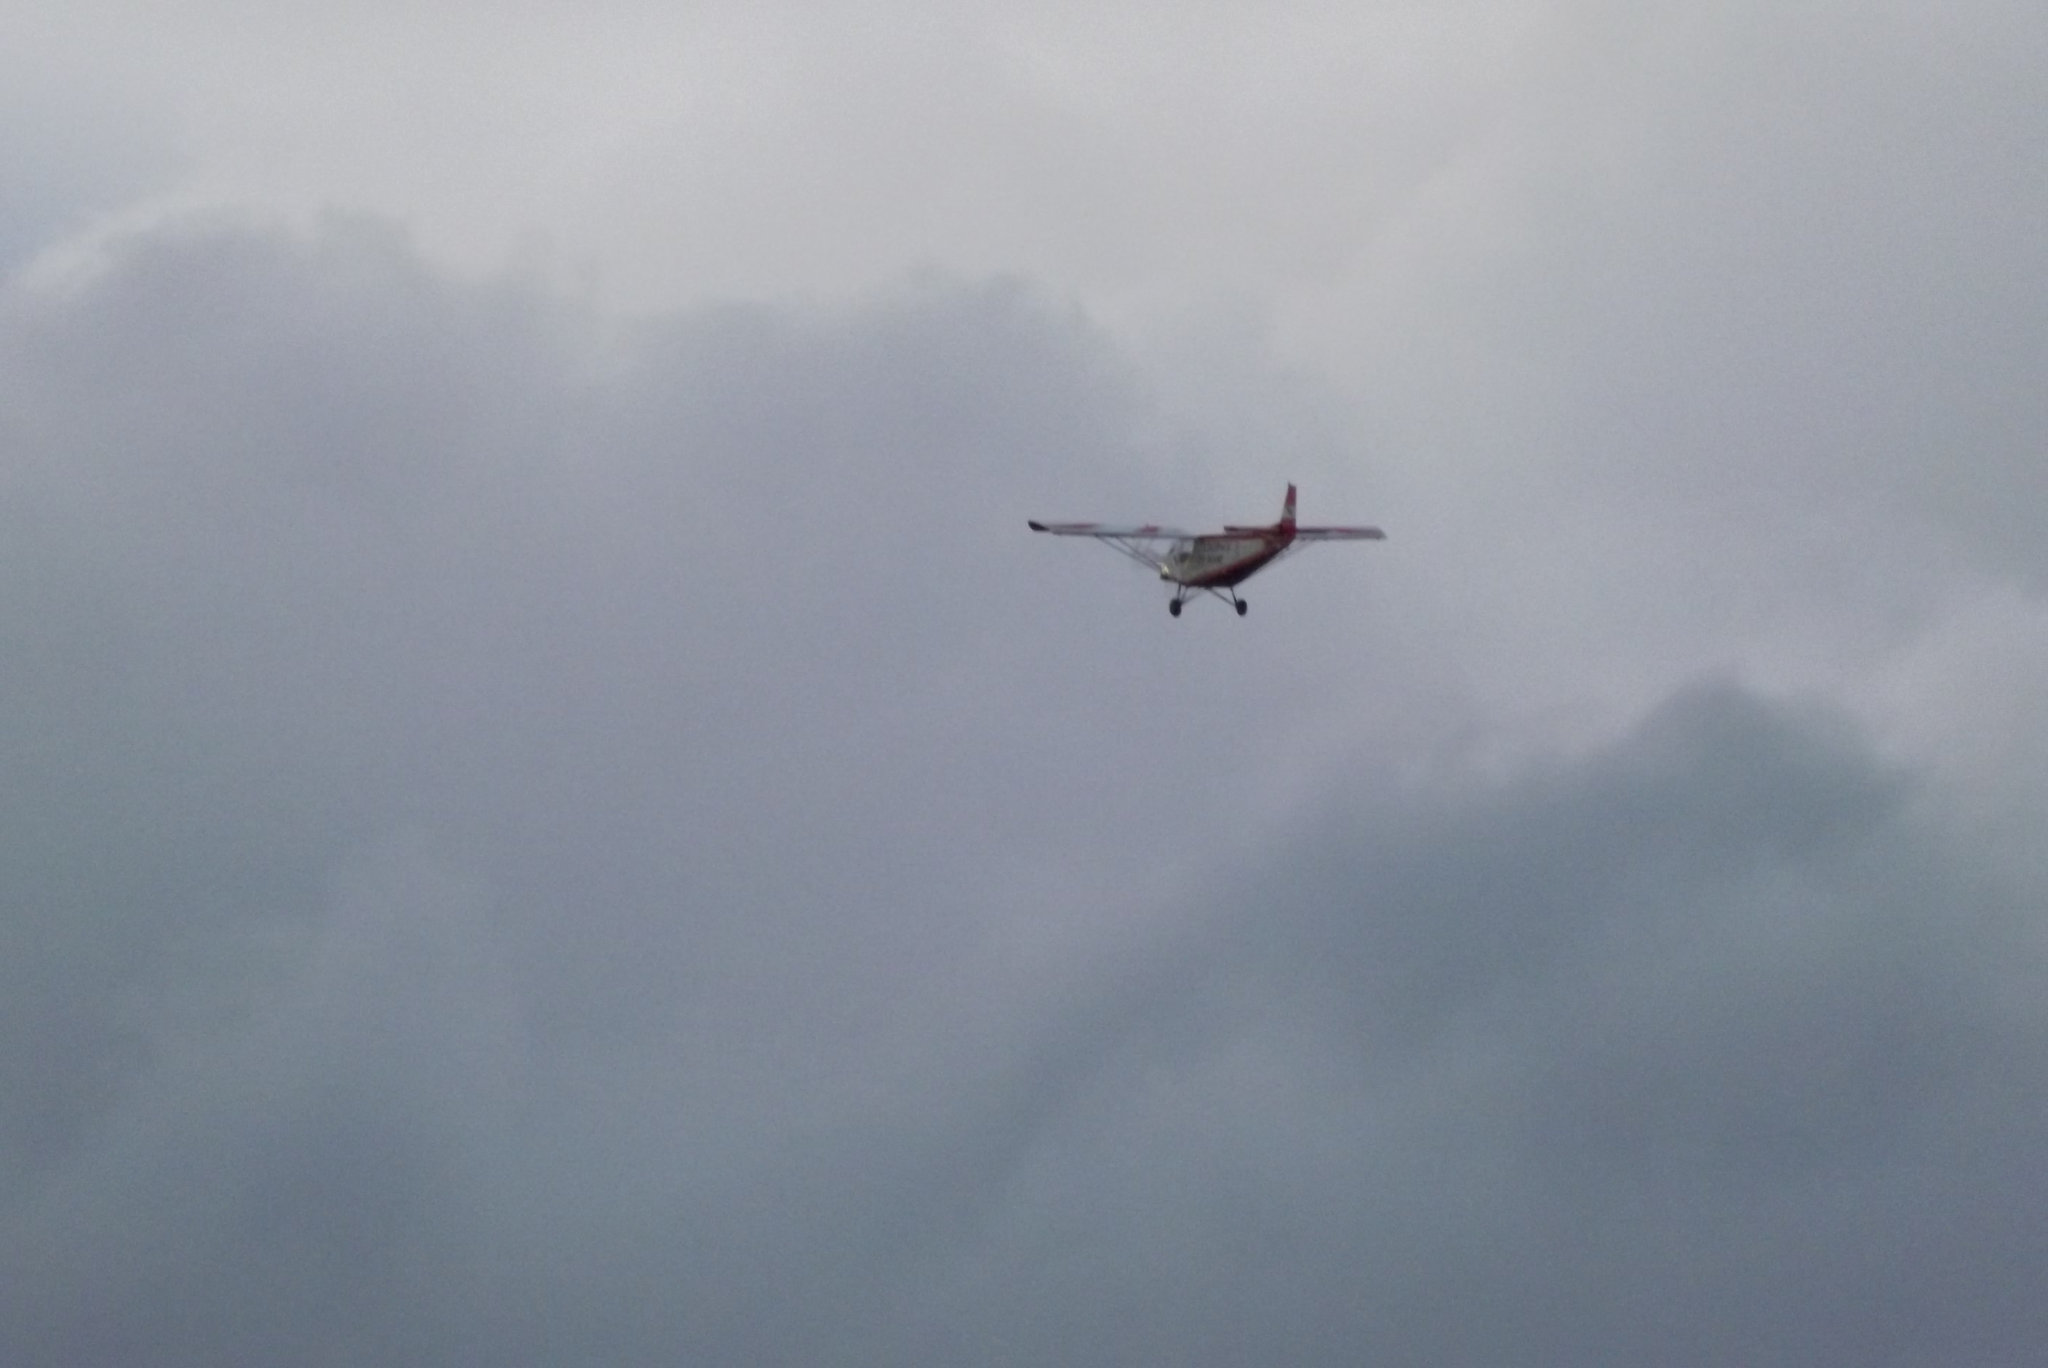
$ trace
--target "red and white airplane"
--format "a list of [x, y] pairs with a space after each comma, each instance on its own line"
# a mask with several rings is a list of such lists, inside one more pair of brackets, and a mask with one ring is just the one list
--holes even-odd
[[1220, 533], [1195, 534], [1156, 525], [1116, 526], [1088, 522], [1066, 523], [1028, 522], [1031, 530], [1055, 535], [1092, 537], [1158, 573], [1159, 578], [1176, 586], [1168, 611], [1177, 618], [1191, 591], [1205, 591], [1233, 605], [1240, 617], [1248, 611], [1246, 601], [1236, 593], [1236, 586], [1270, 564], [1313, 542], [1343, 540], [1383, 540], [1384, 532], [1376, 527], [1299, 526], [1296, 521], [1296, 488], [1289, 483], [1279, 522], [1262, 526], [1225, 526]]

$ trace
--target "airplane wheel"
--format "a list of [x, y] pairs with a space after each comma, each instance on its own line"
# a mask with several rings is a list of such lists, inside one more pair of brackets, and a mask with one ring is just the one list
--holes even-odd
[[1246, 601], [1240, 599], [1235, 602], [1236, 613], [1241, 617], [1247, 613], [1248, 605]]
[[1182, 602], [1178, 599], [1174, 599], [1169, 602], [1169, 611], [1172, 616], [1177, 617], [1181, 614], [1182, 608]]

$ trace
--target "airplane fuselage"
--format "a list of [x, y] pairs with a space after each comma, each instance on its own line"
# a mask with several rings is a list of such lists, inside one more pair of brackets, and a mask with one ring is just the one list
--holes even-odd
[[1161, 563], [1160, 579], [1194, 589], [1226, 588], [1236, 586], [1278, 557], [1293, 539], [1289, 532], [1277, 527], [1269, 529], [1231, 529], [1227, 535], [1198, 536], [1175, 544]]

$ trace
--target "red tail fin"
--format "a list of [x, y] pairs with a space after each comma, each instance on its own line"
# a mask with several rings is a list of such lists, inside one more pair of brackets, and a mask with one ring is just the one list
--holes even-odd
[[1296, 526], [1296, 486], [1289, 482], [1287, 489], [1279, 526], [1284, 530], [1292, 532]]

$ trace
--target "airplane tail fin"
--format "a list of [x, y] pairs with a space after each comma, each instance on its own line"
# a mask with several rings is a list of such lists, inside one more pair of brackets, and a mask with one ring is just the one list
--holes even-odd
[[1283, 530], [1292, 531], [1296, 526], [1296, 486], [1292, 483], [1288, 483], [1279, 525]]

